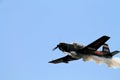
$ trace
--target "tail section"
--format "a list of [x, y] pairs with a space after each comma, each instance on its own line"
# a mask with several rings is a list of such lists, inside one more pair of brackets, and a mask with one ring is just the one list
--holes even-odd
[[118, 50], [111, 52], [110, 51], [108, 44], [104, 44], [103, 47], [102, 52], [104, 53], [104, 57], [108, 58], [112, 58], [112, 56], [113, 56], [120, 52], [120, 51], [116, 51]]
[[109, 54], [110, 52], [110, 50], [108, 44], [104, 44], [103, 47], [102, 52], [105, 54]]
[[116, 51], [118, 50], [111, 52], [112, 56], [113, 56], [120, 52], [120, 51]]

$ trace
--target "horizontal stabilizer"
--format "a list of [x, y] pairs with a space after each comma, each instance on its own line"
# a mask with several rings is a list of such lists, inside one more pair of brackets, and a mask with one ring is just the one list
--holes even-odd
[[111, 53], [112, 55], [113, 56], [120, 52], [120, 51], [116, 51], [118, 50], [114, 51]]

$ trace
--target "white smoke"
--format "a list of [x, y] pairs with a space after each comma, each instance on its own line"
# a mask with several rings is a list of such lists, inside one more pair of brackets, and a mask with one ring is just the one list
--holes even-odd
[[98, 64], [100, 64], [105, 63], [108, 67], [115, 68], [120, 68], [120, 58], [115, 57], [113, 58], [106, 58], [95, 56], [84, 56], [83, 59], [83, 61], [94, 61]]

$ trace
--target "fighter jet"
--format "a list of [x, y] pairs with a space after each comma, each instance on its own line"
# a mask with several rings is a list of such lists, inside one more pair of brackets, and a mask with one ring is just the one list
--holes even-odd
[[[53, 64], [62, 63], [68, 63], [70, 61], [77, 60], [83, 58], [83, 57], [92, 55], [106, 58], [111, 58], [115, 55], [120, 52], [120, 51], [116, 51], [118, 50], [111, 52], [110, 51], [110, 50], [108, 46], [108, 44], [104, 43], [109, 39], [111, 38], [107, 36], [103, 36], [93, 42], [86, 46], [81, 45], [77, 43], [67, 44], [69, 43], [59, 43], [53, 50], [57, 49], [58, 48], [63, 52], [68, 55], [66, 55], [66, 56], [61, 58], [50, 61], [48, 62], [51, 63], [55, 63]], [[103, 46], [102, 51], [96, 51], [102, 46]]]

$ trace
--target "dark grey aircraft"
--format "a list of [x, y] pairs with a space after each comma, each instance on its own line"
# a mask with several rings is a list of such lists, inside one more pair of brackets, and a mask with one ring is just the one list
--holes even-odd
[[[49, 63], [55, 63], [53, 64], [60, 63], [68, 63], [70, 61], [77, 60], [83, 58], [85, 56], [93, 55], [106, 58], [113, 58], [111, 57], [118, 53], [120, 52], [120, 51], [116, 51], [118, 50], [111, 52], [110, 51], [110, 50], [108, 46], [109, 45], [104, 43], [111, 37], [105, 36], [103, 36], [101, 37], [95, 41], [90, 44], [86, 46], [81, 45], [76, 43], [71, 44], [65, 43], [59, 43], [53, 50], [57, 49], [58, 48], [63, 52], [67, 54], [66, 56], [55, 60], [50, 61]], [[101, 47], [103, 45], [102, 51], [97, 51], [97, 49]]]

